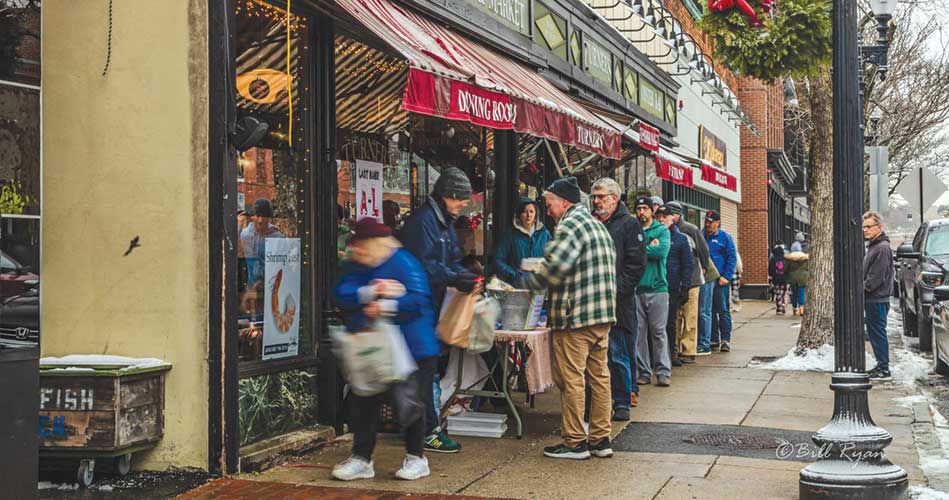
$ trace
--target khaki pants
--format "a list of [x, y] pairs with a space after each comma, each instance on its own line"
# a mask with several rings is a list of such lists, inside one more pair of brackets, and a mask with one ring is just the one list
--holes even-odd
[[[611, 400], [610, 377], [607, 359], [610, 324], [601, 324], [583, 328], [570, 330], [556, 330], [552, 332], [554, 366], [553, 375], [555, 383], [561, 391], [562, 409], [562, 435], [564, 444], [573, 448], [586, 441], [597, 443], [611, 435]], [[591, 402], [589, 434], [589, 439], [583, 427], [583, 419], [586, 382], [589, 386]]]
[[676, 326], [676, 336], [680, 355], [693, 356], [697, 354], [697, 331], [699, 296], [700, 287], [693, 287], [688, 290], [689, 298], [685, 305], [679, 308]]

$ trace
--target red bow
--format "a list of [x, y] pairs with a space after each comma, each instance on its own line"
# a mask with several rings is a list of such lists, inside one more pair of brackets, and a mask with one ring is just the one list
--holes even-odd
[[[744, 15], [750, 18], [752, 26], [760, 26], [761, 24], [754, 10], [748, 2], [748, 0], [709, 0], [709, 10], [723, 12], [737, 6]], [[760, 1], [766, 12], [770, 12], [773, 7], [775, 0], [760, 0]]]

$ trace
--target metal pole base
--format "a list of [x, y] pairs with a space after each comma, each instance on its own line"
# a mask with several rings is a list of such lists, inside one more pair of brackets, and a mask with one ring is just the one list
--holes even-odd
[[867, 373], [851, 372], [833, 373], [831, 387], [835, 394], [835, 410], [831, 421], [814, 435], [813, 440], [818, 446], [818, 461], [804, 468], [800, 473], [799, 492], [801, 500], [820, 499], [878, 499], [885, 500], [904, 498], [908, 485], [908, 475], [902, 468], [891, 463], [884, 454], [884, 449], [892, 440], [891, 434], [874, 423], [870, 415], [867, 393], [871, 386]]

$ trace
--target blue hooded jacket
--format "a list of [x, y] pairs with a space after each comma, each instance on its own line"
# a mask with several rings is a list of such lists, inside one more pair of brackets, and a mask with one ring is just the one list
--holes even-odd
[[[494, 273], [502, 280], [515, 286], [522, 282], [522, 278], [526, 278], [526, 273], [520, 270], [521, 261], [525, 258], [538, 258], [543, 257], [544, 249], [550, 241], [551, 236], [548, 230], [540, 223], [539, 219], [530, 235], [529, 230], [520, 226], [516, 219], [512, 229], [503, 236], [496, 249], [493, 262], [494, 266]], [[534, 203], [530, 198], [522, 198], [518, 206], [517, 212], [520, 213], [522, 208], [529, 203]]]
[[690, 289], [691, 284], [692, 272], [694, 264], [693, 252], [688, 239], [684, 234], [680, 232], [676, 226], [670, 226], [671, 245], [666, 264], [666, 277], [668, 284], [669, 292], [677, 292]]
[[466, 271], [461, 262], [459, 241], [453, 225], [453, 219], [447, 215], [434, 199], [430, 197], [427, 202], [413, 212], [405, 222], [398, 236], [403, 245], [420, 261], [428, 278], [436, 311], [440, 308], [447, 286], [456, 280], [459, 274]]
[[347, 319], [346, 324], [348, 331], [358, 331], [368, 326], [369, 320], [361, 310], [368, 299], [360, 295], [360, 289], [376, 279], [389, 279], [399, 281], [406, 289], [406, 295], [394, 300], [396, 304], [396, 313], [390, 320], [399, 327], [414, 358], [420, 360], [440, 355], [440, 345], [435, 331], [436, 324], [431, 292], [425, 272], [418, 260], [407, 250], [401, 248], [396, 250], [389, 259], [377, 267], [372, 268], [352, 262], [345, 263], [340, 280], [334, 289], [334, 298], [337, 305], [346, 312], [351, 313]]
[[736, 269], [737, 261], [737, 251], [733, 239], [730, 234], [720, 228], [714, 234], [705, 236], [709, 249], [710, 257], [721, 276], [725, 278], [729, 281], [733, 280]]

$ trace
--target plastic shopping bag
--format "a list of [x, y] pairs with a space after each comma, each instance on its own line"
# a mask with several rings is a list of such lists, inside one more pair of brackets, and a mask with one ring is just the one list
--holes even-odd
[[485, 352], [491, 349], [495, 340], [495, 326], [500, 315], [501, 311], [501, 306], [497, 299], [491, 297], [481, 298], [475, 305], [471, 327], [469, 331], [468, 351], [476, 354]]
[[334, 344], [334, 350], [342, 362], [344, 372], [353, 392], [361, 396], [372, 396], [386, 391], [391, 384], [404, 380], [414, 372], [417, 368], [402, 334], [398, 327], [385, 320], [377, 320], [369, 329], [349, 334], [343, 327], [330, 326], [330, 335]]

